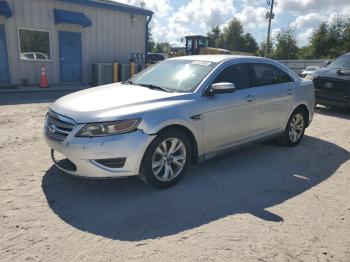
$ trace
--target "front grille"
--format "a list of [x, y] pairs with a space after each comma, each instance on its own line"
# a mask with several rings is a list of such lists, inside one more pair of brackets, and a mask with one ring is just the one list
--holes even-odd
[[45, 129], [45, 133], [48, 138], [53, 140], [60, 141], [60, 142], [65, 140], [66, 138], [76, 125], [74, 121], [71, 119], [61, 116], [57, 114], [51, 110], [50, 109], [46, 116]]

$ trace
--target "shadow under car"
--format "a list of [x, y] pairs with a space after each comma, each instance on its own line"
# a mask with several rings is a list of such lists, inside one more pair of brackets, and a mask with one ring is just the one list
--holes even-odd
[[266, 210], [304, 192], [329, 178], [336, 171], [339, 166], [350, 158], [350, 152], [332, 143], [312, 137], [306, 136], [299, 146], [291, 148], [278, 147], [271, 143], [259, 144], [239, 149], [225, 155], [192, 167], [183, 181], [176, 186], [165, 190], [157, 190], [147, 187], [136, 177], [114, 180], [99, 180], [83, 179], [64, 174], [53, 166], [45, 173], [42, 182], [42, 187], [50, 207], [62, 220], [78, 229], [108, 238], [129, 241], [137, 241], [172, 235], [196, 227], [206, 224], [229, 215], [241, 213], [249, 213], [262, 219], [276, 222], [283, 221], [283, 218]]

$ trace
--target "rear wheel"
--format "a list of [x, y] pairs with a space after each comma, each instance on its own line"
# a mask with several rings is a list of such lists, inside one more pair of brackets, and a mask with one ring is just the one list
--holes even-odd
[[283, 135], [282, 134], [281, 140], [282, 144], [288, 146], [294, 146], [298, 144], [301, 140], [303, 138], [306, 126], [306, 119], [305, 112], [302, 110], [295, 110], [289, 119]]
[[158, 135], [156, 139], [151, 143], [146, 151], [144, 156], [140, 173], [140, 177], [145, 183], [160, 189], [168, 188], [179, 182], [185, 174], [189, 166], [191, 150], [189, 139], [180, 131], [174, 129], [172, 130], [168, 130]]

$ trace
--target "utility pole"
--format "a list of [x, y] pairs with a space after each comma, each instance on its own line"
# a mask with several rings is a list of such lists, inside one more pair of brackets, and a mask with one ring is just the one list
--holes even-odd
[[268, 10], [265, 17], [269, 20], [268, 23], [268, 31], [266, 44], [265, 53], [265, 57], [267, 57], [269, 51], [270, 41], [271, 23], [274, 18], [273, 8], [277, 3], [276, 4], [275, 0], [267, 0], [268, 9], [269, 8], [270, 8], [269, 12]]
[[140, 0], [140, 7], [143, 8], [145, 7], [145, 1], [144, 0]]

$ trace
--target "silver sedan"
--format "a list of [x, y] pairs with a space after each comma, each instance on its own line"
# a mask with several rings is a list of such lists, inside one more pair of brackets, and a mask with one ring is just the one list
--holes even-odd
[[[46, 119], [44, 132], [47, 143], [51, 149], [52, 159], [58, 168], [73, 175], [97, 178], [106, 178], [139, 175], [144, 182], [158, 188], [167, 188], [177, 183], [185, 174], [190, 164], [204, 160], [243, 144], [277, 137], [282, 144], [289, 146], [295, 146], [301, 141], [306, 127], [311, 123], [314, 111], [314, 89], [311, 81], [301, 79], [293, 72], [278, 62], [266, 58], [223, 55], [181, 57], [165, 60], [141, 72], [127, 81], [88, 89], [62, 97], [50, 106]], [[60, 160], [56, 159], [57, 152], [65, 156]]]

